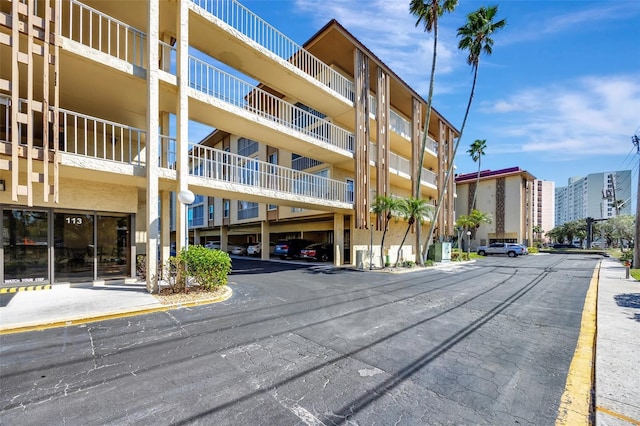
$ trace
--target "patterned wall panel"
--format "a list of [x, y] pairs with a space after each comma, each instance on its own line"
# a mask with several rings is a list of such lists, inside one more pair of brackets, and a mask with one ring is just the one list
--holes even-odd
[[506, 199], [505, 192], [505, 178], [497, 178], [496, 187], [496, 209], [495, 216], [496, 228], [496, 232], [497, 236], [503, 235], [505, 231], [505, 203]]

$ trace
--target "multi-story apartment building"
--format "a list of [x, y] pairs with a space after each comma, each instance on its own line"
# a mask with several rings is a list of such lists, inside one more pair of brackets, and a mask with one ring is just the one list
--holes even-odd
[[535, 179], [532, 186], [531, 202], [532, 204], [532, 225], [535, 229], [536, 225], [543, 231], [538, 234], [534, 233], [533, 238], [546, 241], [545, 233], [551, 230], [555, 227], [555, 182]]
[[495, 242], [506, 242], [528, 244], [532, 243], [533, 213], [534, 176], [518, 167], [493, 171], [489, 170], [481, 171], [479, 185], [476, 184], [478, 176], [477, 172], [463, 174], [456, 176], [456, 216], [465, 215], [470, 213], [474, 195], [477, 185], [476, 209], [487, 214], [491, 219], [491, 223], [481, 224], [475, 234], [475, 241], [470, 242], [472, 246], [483, 245]]
[[571, 221], [589, 218], [604, 219], [624, 214], [631, 214], [631, 170], [623, 170], [588, 174], [586, 177], [575, 177], [569, 178], [567, 186], [556, 188], [555, 193], [555, 225], [558, 226]]
[[[455, 128], [434, 110], [428, 128], [428, 142], [422, 165], [418, 162], [427, 103], [337, 22], [330, 22], [303, 46], [299, 46], [234, 0], [117, 1], [3, 0], [0, 4], [0, 192], [3, 238], [0, 284], [92, 282], [136, 277], [136, 255], [145, 254], [147, 271], [155, 271], [168, 256], [173, 242], [178, 250], [189, 242], [189, 220], [196, 241], [215, 231], [224, 246], [230, 237], [253, 235], [256, 240], [271, 241], [282, 236], [311, 235], [334, 242], [336, 263], [345, 263], [345, 256], [379, 236], [379, 220], [369, 213], [374, 194], [405, 197], [415, 193], [414, 178], [421, 169], [420, 196], [435, 201], [440, 191], [448, 190], [436, 237], [453, 233], [453, 181], [445, 190], [443, 174], [451, 157]], [[191, 139], [189, 128], [194, 121], [217, 129], [204, 143]], [[404, 226], [400, 221], [387, 236], [391, 245], [398, 243]], [[150, 292], [157, 288], [158, 274], [149, 272], [146, 279]]]

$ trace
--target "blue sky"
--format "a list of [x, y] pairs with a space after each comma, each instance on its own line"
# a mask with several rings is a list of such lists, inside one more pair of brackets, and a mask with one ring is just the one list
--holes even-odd
[[[548, 1], [504, 0], [499, 2], [461, 1], [455, 12], [441, 17], [440, 26], [434, 107], [454, 125], [460, 128], [472, 82], [472, 73], [464, 52], [458, 51], [456, 29], [465, 23], [466, 14], [481, 6], [498, 4], [498, 19], [507, 19], [507, 26], [494, 35], [493, 55], [480, 58], [478, 82], [471, 112], [461, 143], [456, 162], [458, 173], [474, 172], [478, 168], [465, 151], [475, 139], [487, 139], [487, 149], [482, 161], [482, 169], [496, 169], [519, 166], [540, 179], [555, 181], [556, 186], [565, 186], [569, 177], [613, 170], [634, 170], [633, 194], [635, 198], [639, 157], [631, 141], [631, 136], [640, 130], [640, 0], [589, 1], [585, 0]], [[239, 0], [248, 8], [297, 43], [301, 45], [333, 17], [337, 20], [419, 93], [426, 99], [432, 53], [432, 35], [415, 26], [415, 19], [408, 11], [409, 0]]]

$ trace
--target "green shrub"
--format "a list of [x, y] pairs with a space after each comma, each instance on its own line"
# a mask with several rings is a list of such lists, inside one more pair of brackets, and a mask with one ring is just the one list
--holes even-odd
[[415, 262], [413, 261], [408, 260], [403, 262], [402, 266], [408, 268], [413, 268], [415, 266]]
[[434, 261], [430, 259], [427, 259], [425, 262], [425, 266], [430, 267], [434, 266]]
[[530, 254], [531, 254], [539, 253], [539, 247], [535, 247], [531, 246], [533, 247], [528, 247], [528, 250]]
[[629, 250], [629, 251], [622, 252], [620, 259], [621, 262], [628, 262], [626, 261], [632, 262], [633, 260], [633, 250]]
[[193, 245], [181, 251], [178, 257], [180, 262], [184, 262], [188, 276], [193, 277], [196, 283], [205, 289], [210, 290], [227, 284], [227, 277], [231, 270], [231, 260], [228, 254], [220, 250], [212, 250], [199, 245]]

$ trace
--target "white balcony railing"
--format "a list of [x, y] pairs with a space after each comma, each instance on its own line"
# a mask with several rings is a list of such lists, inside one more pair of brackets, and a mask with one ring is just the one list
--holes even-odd
[[137, 165], [145, 165], [145, 160], [140, 156], [145, 143], [146, 135], [144, 130], [66, 110], [59, 108], [59, 138], [60, 150], [67, 153], [100, 159], [120, 162]]
[[336, 201], [348, 203], [349, 195], [346, 182], [339, 181], [275, 165], [270, 163], [249, 158], [228, 152], [197, 144], [191, 144], [189, 153], [190, 169], [190, 175], [231, 183], [314, 198], [324, 201]]
[[190, 0], [198, 6], [274, 54], [287, 61], [313, 78], [317, 80], [338, 94], [350, 101], [354, 101], [354, 86], [352, 82], [308, 52], [237, 1], [233, 0]]
[[189, 86], [197, 90], [240, 108], [321, 141], [353, 153], [353, 134], [324, 119], [286, 102], [207, 63], [194, 57], [189, 57]]
[[436, 175], [433, 171], [423, 168], [421, 174], [421, 183], [424, 184], [429, 184], [435, 186], [437, 186], [436, 181]]
[[[140, 155], [145, 144], [146, 134], [144, 130], [63, 109], [58, 109], [59, 122], [58, 127], [58, 148], [61, 152], [99, 159], [120, 162], [137, 165], [144, 165], [145, 161]], [[0, 142], [11, 142], [11, 99], [5, 96], [0, 96]], [[19, 123], [18, 134], [18, 140], [21, 145], [27, 145], [27, 133], [26, 125]], [[33, 146], [41, 149], [44, 145], [42, 133], [33, 133]], [[49, 138], [49, 148], [54, 150], [54, 128], [50, 125]], [[27, 102], [21, 99], [19, 104], [23, 105]], [[54, 108], [50, 108], [50, 113], [54, 114]]]
[[146, 35], [141, 31], [75, 0], [61, 2], [63, 6], [62, 12], [63, 18], [60, 22], [60, 33], [65, 37], [89, 47], [139, 67], [146, 67], [145, 58], [145, 51]]

